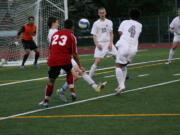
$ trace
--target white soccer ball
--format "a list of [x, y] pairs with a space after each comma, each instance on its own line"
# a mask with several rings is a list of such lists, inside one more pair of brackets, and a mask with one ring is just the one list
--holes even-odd
[[80, 19], [78, 24], [81, 29], [87, 29], [90, 25], [89, 21], [87, 19], [83, 18], [84, 19]]

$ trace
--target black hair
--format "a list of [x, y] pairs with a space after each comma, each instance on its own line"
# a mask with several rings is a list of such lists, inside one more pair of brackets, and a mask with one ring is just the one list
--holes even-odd
[[140, 18], [141, 14], [140, 10], [139, 10], [135, 8], [133, 9], [131, 9], [129, 13], [130, 18], [134, 20], [138, 20]]
[[72, 20], [68, 19], [64, 21], [64, 28], [69, 29], [71, 29], [74, 25]]
[[33, 19], [35, 19], [34, 16], [30, 16], [29, 18], [28, 16], [28, 20]]
[[48, 27], [51, 28], [52, 27], [52, 23], [54, 23], [58, 20], [57, 19], [56, 17], [49, 17], [48, 20], [47, 24], [48, 22]]

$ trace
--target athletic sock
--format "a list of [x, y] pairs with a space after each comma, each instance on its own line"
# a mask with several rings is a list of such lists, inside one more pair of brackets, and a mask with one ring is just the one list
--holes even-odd
[[24, 66], [25, 63], [29, 55], [30, 54], [25, 54], [23, 58], [22, 66]]
[[74, 82], [72, 72], [66, 75], [67, 79], [67, 82], [69, 86], [71, 93], [75, 93], [74, 86]]
[[88, 83], [88, 84], [92, 86], [92, 88], [96, 89], [97, 87], [97, 85], [92, 79], [89, 75], [86, 74], [81, 77]]
[[59, 92], [65, 92], [69, 87], [67, 82], [65, 82], [63, 86], [62, 86], [60, 90], [62, 90]]
[[89, 76], [92, 77], [96, 69], [96, 65], [94, 63], [91, 67], [91, 68], [89, 72]]
[[123, 78], [124, 84], [126, 79], [127, 73], [127, 69], [125, 65], [122, 69], [123, 74]]
[[169, 54], [168, 62], [169, 61], [171, 61], [173, 57], [174, 53], [174, 51], [171, 47]]
[[46, 86], [45, 97], [44, 101], [45, 103], [48, 102], [49, 99], [52, 94], [53, 90], [53, 85], [51, 84], [47, 84]]
[[124, 78], [123, 73], [121, 68], [116, 68], [116, 76], [119, 86], [118, 86], [120, 89], [125, 87], [124, 84], [124, 80], [123, 82]]
[[39, 53], [36, 53], [35, 55], [35, 59], [34, 64], [36, 65], [39, 57]]

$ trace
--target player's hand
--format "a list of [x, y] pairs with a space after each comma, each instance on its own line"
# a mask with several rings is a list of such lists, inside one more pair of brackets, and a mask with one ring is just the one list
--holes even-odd
[[170, 29], [168, 30], [172, 33], [174, 33], [174, 29]]
[[18, 39], [19, 38], [15, 38], [15, 42], [14, 42], [16, 46], [19, 46]]
[[34, 36], [31, 38], [35, 41], [36, 40], [36, 36]]
[[103, 45], [99, 44], [97, 46], [99, 50], [102, 50], [102, 46]]
[[78, 67], [80, 68], [82, 72], [85, 72], [85, 68], [81, 66]]
[[109, 51], [113, 50], [112, 49], [112, 45], [111, 43], [108, 47]]

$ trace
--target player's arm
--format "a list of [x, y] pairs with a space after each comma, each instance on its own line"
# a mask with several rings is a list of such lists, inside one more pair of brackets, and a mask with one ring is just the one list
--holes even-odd
[[112, 30], [110, 33], [110, 40], [109, 49], [112, 50], [112, 46], [114, 38], [114, 35]]
[[93, 40], [96, 46], [101, 50], [102, 50], [102, 45], [98, 43], [100, 42], [97, 41], [97, 36], [95, 35], [93, 35]]
[[169, 27], [171, 28], [169, 28], [170, 33], [174, 33], [174, 28]]
[[18, 40], [19, 36], [20, 38], [21, 32], [22, 34], [25, 30], [25, 27], [23, 25], [20, 30], [19, 30], [15, 39], [15, 45], [18, 46], [19, 45]]

